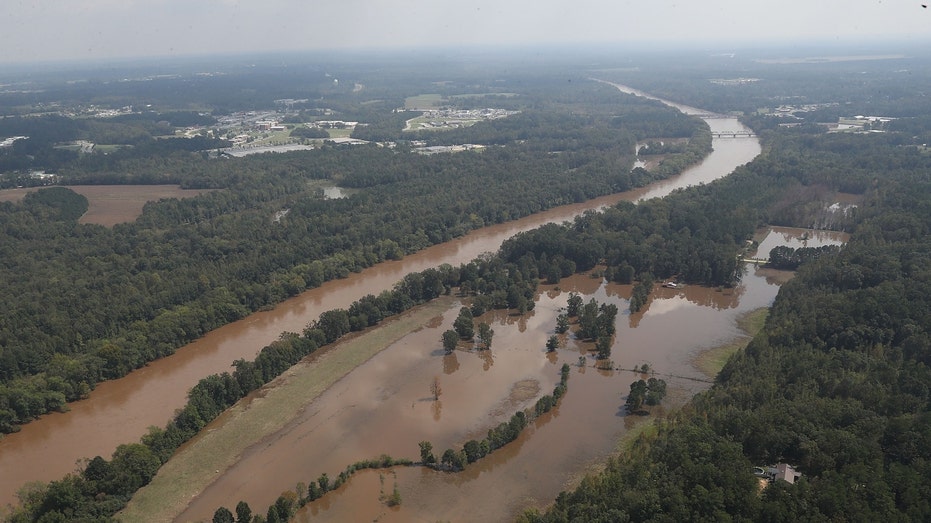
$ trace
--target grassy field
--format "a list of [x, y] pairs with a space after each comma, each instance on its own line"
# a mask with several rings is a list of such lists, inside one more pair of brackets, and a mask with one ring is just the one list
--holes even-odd
[[257, 136], [252, 144], [257, 146], [262, 145], [275, 145], [292, 143], [294, 140], [290, 137], [290, 133], [293, 129], [293, 126], [288, 126], [284, 131], [270, 131], [262, 134], [268, 135], [266, 136]]
[[500, 92], [493, 92], [491, 93], [485, 93], [463, 94], [453, 95], [449, 96], [450, 99], [461, 98], [481, 98], [483, 97], [494, 96], [510, 98], [520, 96], [520, 95], [516, 93]]
[[330, 128], [326, 130], [330, 138], [348, 138], [352, 136], [353, 129], [346, 128], [342, 129], [338, 128]]
[[769, 312], [769, 308], [761, 308], [749, 312], [738, 319], [738, 327], [749, 335], [739, 338], [727, 344], [713, 348], [700, 354], [695, 361], [696, 366], [704, 373], [710, 377], [714, 377], [718, 374], [732, 354], [746, 347], [750, 340], [762, 329]]
[[419, 328], [454, 305], [456, 298], [442, 297], [339, 343], [299, 363], [268, 385], [236, 404], [203, 430], [199, 435], [179, 449], [149, 485], [137, 492], [128, 505], [117, 517], [123, 522], [171, 522], [185, 509], [189, 500], [210, 484], [217, 475], [234, 463], [247, 448], [279, 430], [297, 415], [303, 407], [352, 370], [410, 332]]
[[414, 110], [426, 110], [439, 108], [443, 105], [444, 97], [439, 94], [423, 94], [415, 96], [409, 97], [405, 99], [405, 109]]

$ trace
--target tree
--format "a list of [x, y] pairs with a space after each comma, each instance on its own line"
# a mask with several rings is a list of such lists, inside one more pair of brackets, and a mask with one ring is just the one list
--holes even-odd
[[640, 380], [632, 383], [630, 393], [626, 401], [628, 412], [632, 413], [639, 412], [644, 404], [651, 405], [658, 405], [666, 394], [666, 381], [652, 377], [648, 381]]
[[484, 349], [486, 350], [490, 349], [494, 333], [493, 329], [491, 328], [489, 324], [483, 322], [479, 324], [479, 329], [478, 335]]
[[305, 483], [301, 481], [298, 481], [295, 487], [295, 492], [297, 495], [296, 501], [299, 506], [302, 506], [306, 503], [307, 487]]
[[424, 440], [419, 443], [421, 460], [425, 464], [432, 464], [436, 462], [436, 458], [432, 452], [433, 448], [431, 442]]
[[225, 507], [220, 506], [215, 512], [212, 519], [212, 523], [234, 523], [233, 515], [230, 510]]
[[252, 519], [252, 511], [248, 503], [244, 501], [240, 501], [236, 507], [237, 523], [250, 523]]
[[615, 322], [618, 311], [617, 305], [612, 304], [600, 304], [597, 322], [597, 329], [600, 336], [610, 336], [614, 334], [616, 330]]
[[546, 343], [546, 348], [547, 352], [552, 352], [556, 351], [559, 346], [559, 338], [555, 335], [551, 335], [548, 339]]
[[456, 348], [460, 337], [458, 333], [454, 330], [445, 330], [442, 336], [442, 343], [446, 354], [451, 354]]
[[462, 307], [458, 316], [454, 323], [454, 328], [461, 339], [472, 339], [474, 335], [474, 323], [471, 310], [467, 307]]
[[579, 328], [577, 334], [579, 338], [584, 340], [593, 339], [597, 337], [599, 333], [598, 329], [599, 321], [599, 306], [593, 297], [589, 302], [582, 307], [579, 313]]
[[350, 323], [348, 310], [340, 309], [333, 309], [321, 313], [320, 317], [315, 326], [323, 331], [327, 343], [331, 343], [350, 331]]
[[473, 463], [485, 455], [483, 454], [481, 445], [478, 441], [473, 439], [465, 443], [463, 450], [465, 452], [467, 463]]
[[396, 483], [395, 484], [391, 494], [387, 498], [386, 503], [389, 507], [393, 507], [398, 506], [402, 503], [402, 499]]
[[644, 402], [647, 390], [646, 382], [639, 380], [630, 384], [630, 392], [626, 400], [625, 404], [629, 413], [635, 413], [639, 412]]
[[634, 286], [629, 304], [629, 308], [632, 314], [638, 312], [646, 305], [654, 284], [653, 275], [649, 273], [645, 273], [641, 275], [641, 280]]
[[155, 474], [161, 465], [159, 458], [145, 445], [134, 443], [117, 446], [110, 464], [116, 487], [119, 493], [131, 494], [148, 483]]
[[328, 476], [325, 472], [318, 478], [317, 482], [319, 485], [320, 489], [324, 494], [330, 490], [330, 484]]
[[611, 347], [612, 341], [610, 336], [599, 336], [596, 341], [595, 345], [597, 353], [597, 359], [601, 360], [605, 360], [611, 357]]
[[583, 300], [579, 294], [573, 292], [569, 294], [567, 305], [567, 314], [569, 318], [578, 316]]
[[438, 376], [435, 376], [430, 386], [430, 392], [433, 397], [434, 401], [438, 401], [439, 397], [442, 392], [440, 381]]
[[281, 521], [289, 521], [294, 514], [296, 505], [296, 494], [291, 491], [286, 491], [285, 493], [278, 497], [273, 507], [275, 508]]
[[666, 383], [664, 380], [652, 377], [647, 380], [647, 392], [645, 398], [645, 403], [648, 405], [658, 405], [666, 395]]
[[568, 314], [562, 313], [557, 316], [556, 321], [556, 325], [555, 332], [559, 334], [566, 333], [569, 329], [569, 318]]
[[463, 459], [460, 453], [456, 452], [452, 448], [448, 448], [443, 454], [441, 458], [441, 463], [448, 467], [452, 470], [461, 470], [463, 467]]

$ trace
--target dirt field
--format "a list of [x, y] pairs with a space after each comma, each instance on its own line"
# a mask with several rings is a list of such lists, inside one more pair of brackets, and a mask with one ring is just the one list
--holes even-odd
[[[119, 223], [131, 222], [141, 214], [144, 204], [150, 201], [157, 201], [164, 198], [183, 198], [196, 196], [209, 190], [185, 190], [176, 185], [114, 185], [88, 186], [66, 186], [71, 190], [86, 197], [89, 203], [89, 210], [80, 218], [79, 223], [103, 225], [109, 227]], [[19, 202], [27, 193], [41, 189], [41, 187], [0, 190], [0, 201]]]

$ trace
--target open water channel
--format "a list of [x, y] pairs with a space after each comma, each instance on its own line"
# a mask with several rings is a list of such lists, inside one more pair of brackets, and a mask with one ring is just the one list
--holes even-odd
[[[519, 391], [551, 392], [563, 361], [574, 365], [585, 350], [570, 339], [556, 356], [543, 354], [544, 340], [552, 331], [556, 309], [565, 305], [566, 292], [574, 289], [602, 301], [615, 301], [623, 312], [630, 289], [578, 275], [541, 293], [536, 310], [522, 318], [493, 314], [487, 318], [496, 332], [491, 355], [460, 351], [448, 357], [436, 353], [440, 333], [451, 325], [457, 306], [361, 366], [306, 409], [308, 418], [295, 420], [276, 438], [283, 446], [262, 445], [251, 450], [196, 499], [180, 519], [209, 519], [220, 504], [232, 507], [242, 498], [261, 511], [282, 491], [327, 471], [331, 476], [353, 461], [386, 453], [399, 457], [417, 457], [417, 442], [428, 438], [438, 451], [482, 435], [500, 419], [535, 401]], [[756, 138], [715, 138], [713, 151], [703, 162], [677, 177], [642, 189], [551, 210], [514, 222], [488, 227], [399, 260], [384, 263], [304, 293], [277, 306], [211, 332], [203, 338], [123, 378], [100, 384], [87, 399], [70, 405], [70, 412], [48, 415], [0, 441], [0, 503], [15, 502], [15, 493], [25, 482], [54, 480], [75, 469], [77, 461], [97, 455], [109, 456], [118, 444], [137, 441], [151, 425], [163, 426], [185, 402], [187, 391], [205, 375], [231, 370], [232, 360], [252, 357], [285, 330], [299, 332], [325, 310], [342, 307], [367, 294], [379, 294], [408, 273], [447, 263], [457, 265], [496, 248], [514, 234], [622, 201], [664, 196], [676, 188], [713, 181], [754, 158], [761, 150]], [[397, 483], [405, 502], [395, 513], [383, 507], [367, 488], [347, 488], [309, 507], [306, 514], [328, 513], [329, 519], [342, 520], [362, 507], [399, 519], [501, 520], [534, 500], [545, 504], [562, 489], [568, 477], [611, 452], [617, 437], [630, 423], [621, 406], [634, 375], [625, 371], [603, 373], [589, 367], [575, 367], [562, 405], [514, 443], [461, 474], [440, 474], [414, 469], [397, 470]], [[699, 351], [738, 335], [734, 320], [741, 313], [770, 303], [778, 289], [773, 281], [751, 272], [740, 287], [725, 292], [695, 287], [659, 290], [645, 313], [621, 317], [613, 359], [622, 368], [649, 362], [657, 371], [686, 378], [668, 377], [672, 391], [670, 404], [680, 404], [708, 385], [688, 361]], [[428, 385], [419, 378], [442, 373], [444, 395], [439, 402], [424, 402]], [[354, 478], [350, 485], [372, 483], [390, 492], [396, 479], [372, 473]], [[709, 118], [712, 131], [745, 130], [735, 118]]]

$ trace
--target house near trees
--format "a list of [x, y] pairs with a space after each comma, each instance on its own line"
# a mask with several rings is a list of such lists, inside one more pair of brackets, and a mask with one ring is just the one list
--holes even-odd
[[761, 467], [754, 467], [754, 474], [761, 478], [767, 479], [771, 482], [778, 480], [782, 480], [792, 484], [803, 475], [800, 472], [796, 471], [793, 466], [785, 463], [779, 463], [765, 468]]

